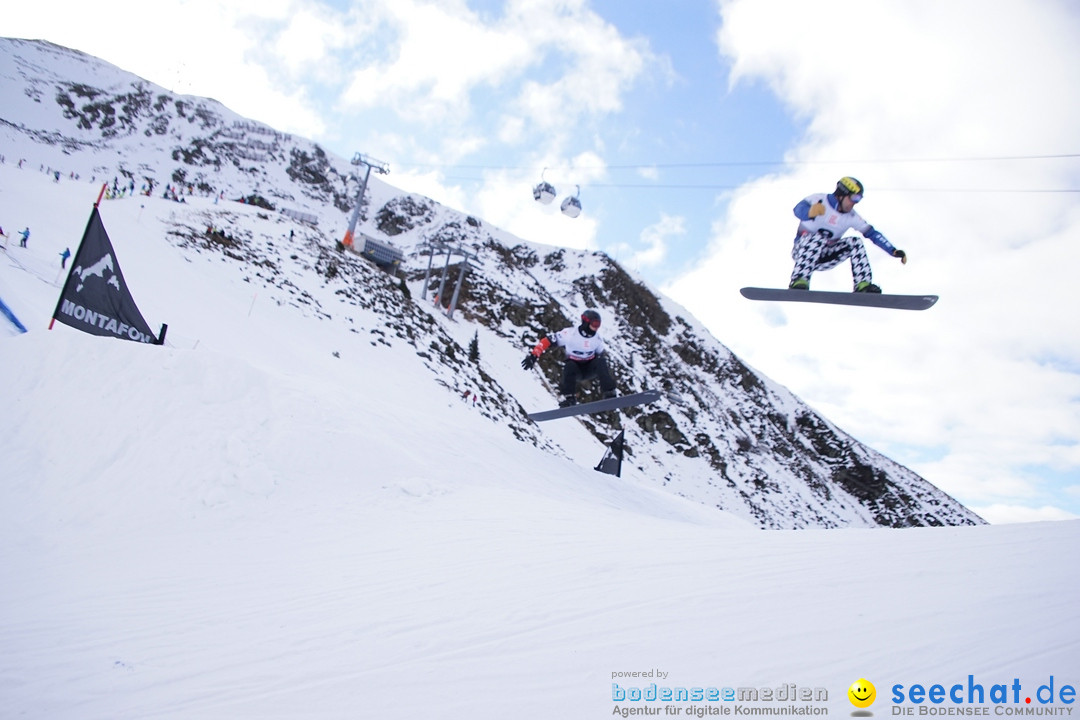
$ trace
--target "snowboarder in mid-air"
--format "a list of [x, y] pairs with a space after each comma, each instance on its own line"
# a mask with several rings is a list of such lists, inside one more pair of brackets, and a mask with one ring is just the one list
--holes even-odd
[[850, 258], [855, 292], [881, 293], [881, 288], [873, 284], [871, 270], [862, 237], [843, 235], [849, 229], [856, 231], [906, 265], [907, 257], [905, 252], [894, 247], [883, 235], [854, 211], [854, 206], [862, 200], [864, 189], [862, 183], [853, 177], [845, 176], [839, 180], [834, 192], [810, 195], [795, 206], [793, 212], [800, 221], [791, 256], [795, 262], [789, 286], [792, 290], [809, 290], [811, 274], [816, 271], [831, 269]]
[[601, 325], [601, 318], [598, 312], [590, 309], [583, 313], [579, 327], [568, 327], [560, 331], [549, 334], [540, 340], [521, 363], [524, 370], [531, 370], [541, 355], [554, 344], [565, 348], [566, 357], [560, 384], [560, 409], [577, 404], [577, 387], [579, 382], [598, 379], [603, 399], [616, 397], [616, 384], [606, 360], [603, 340], [597, 333]]

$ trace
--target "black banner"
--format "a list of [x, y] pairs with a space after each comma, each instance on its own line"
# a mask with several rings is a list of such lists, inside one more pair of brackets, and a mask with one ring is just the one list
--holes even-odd
[[597, 471], [621, 477], [621, 467], [624, 451], [624, 431], [620, 431], [619, 435], [616, 437], [607, 449], [599, 464], [594, 469]]
[[154, 344], [159, 342], [138, 309], [127, 287], [110, 241], [95, 205], [53, 316], [54, 320], [94, 335], [114, 337]]

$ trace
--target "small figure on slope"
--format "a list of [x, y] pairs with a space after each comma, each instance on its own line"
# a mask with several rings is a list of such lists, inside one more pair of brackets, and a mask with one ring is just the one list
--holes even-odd
[[852, 177], [843, 177], [838, 181], [835, 191], [830, 194], [819, 193], [809, 196], [796, 205], [793, 212], [800, 221], [792, 253], [795, 263], [788, 288], [799, 290], [809, 290], [812, 272], [831, 269], [850, 257], [855, 292], [881, 293], [881, 288], [873, 284], [870, 266], [862, 237], [843, 235], [849, 229], [859, 232], [879, 247], [907, 264], [906, 252], [897, 249], [877, 230], [854, 211], [854, 206], [862, 199], [864, 190], [861, 182]]
[[616, 384], [606, 361], [603, 339], [596, 333], [601, 325], [600, 315], [594, 310], [586, 310], [581, 317], [581, 323], [577, 328], [569, 327], [542, 338], [521, 363], [524, 370], [531, 370], [541, 355], [554, 344], [565, 348], [566, 357], [559, 389], [561, 397], [558, 407], [567, 407], [577, 404], [577, 387], [580, 382], [598, 379], [603, 399], [616, 397]]

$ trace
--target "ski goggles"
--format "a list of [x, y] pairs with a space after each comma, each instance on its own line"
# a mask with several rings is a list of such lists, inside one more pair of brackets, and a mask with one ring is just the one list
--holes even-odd
[[582, 319], [583, 323], [586, 323], [594, 332], [598, 330], [601, 326], [601, 319], [596, 319], [590, 320], [583, 316]]
[[863, 199], [863, 195], [860, 193], [855, 193], [847, 196], [851, 198], [853, 204], [857, 204]]

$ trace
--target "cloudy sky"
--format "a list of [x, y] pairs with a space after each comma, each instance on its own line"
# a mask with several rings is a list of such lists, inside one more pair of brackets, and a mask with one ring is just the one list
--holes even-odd
[[[5, 9], [0, 35], [48, 40], [96, 55], [172, 90], [218, 99], [236, 112], [315, 140], [344, 158], [361, 151], [390, 164], [388, 182], [477, 215], [528, 240], [606, 251], [682, 304], [741, 358], [788, 387], [842, 428], [920, 473], [994, 522], [1080, 517], [1080, 325], [1075, 288], [1080, 271], [1080, 6], [1071, 0], [879, 0], [803, 2], [799, 0], [265, 0], [251, 5], [218, 0], [102, 5], [44, 0]], [[782, 286], [789, 277], [794, 204], [850, 173], [868, 188], [859, 212], [910, 255], [906, 266], [868, 245], [876, 281], [888, 292], [941, 295], [939, 305], [922, 313], [750, 303], [737, 294], [741, 285]], [[850, 270], [845, 266], [813, 276], [815, 289], [850, 290]], [[559, 198], [547, 207], [533, 202], [530, 188], [542, 178], [557, 186]], [[576, 193], [585, 210], [576, 220], [559, 213], [559, 201]]]

